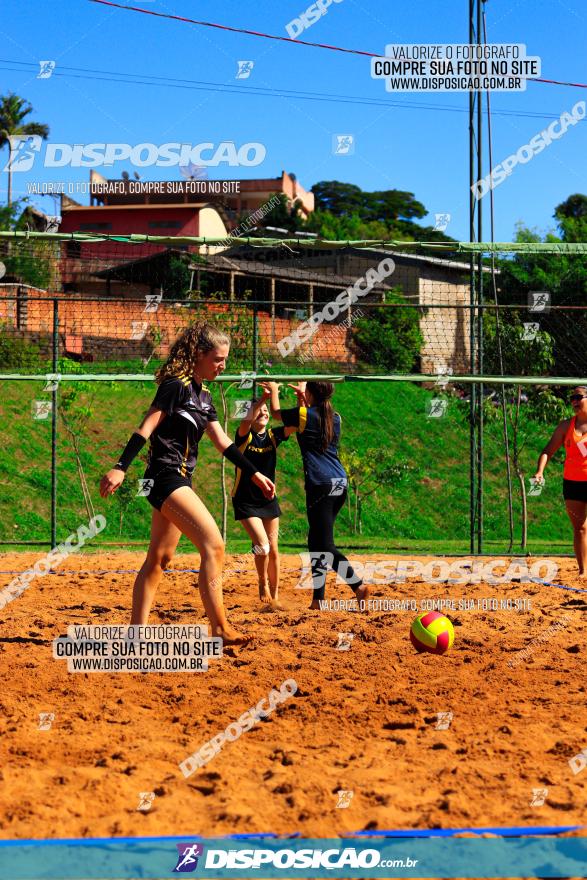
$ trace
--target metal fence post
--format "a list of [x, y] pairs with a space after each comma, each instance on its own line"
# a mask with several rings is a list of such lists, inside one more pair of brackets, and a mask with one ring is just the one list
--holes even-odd
[[253, 399], [256, 399], [256, 378], [258, 367], [258, 314], [257, 305], [254, 303], [253, 310], [253, 335], [252, 348], [253, 370], [254, 375], [252, 393], [253, 391]]
[[[58, 394], [58, 383], [54, 380], [52, 394], [52, 420], [51, 443], [51, 548], [55, 547], [57, 543], [57, 441], [57, 416]], [[56, 297], [53, 301], [53, 328], [52, 351], [52, 365], [53, 373], [57, 374], [59, 350], [59, 305]]]

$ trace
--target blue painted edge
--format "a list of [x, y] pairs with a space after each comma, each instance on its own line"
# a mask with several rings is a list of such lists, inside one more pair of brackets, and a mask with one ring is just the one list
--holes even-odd
[[[353, 836], [378, 837], [447, 837], [461, 832], [484, 833], [492, 833], [504, 836], [512, 836], [558, 834], [578, 830], [587, 826], [527, 826], [496, 828], [419, 829], [377, 830], [348, 832], [340, 837]], [[0, 839], [0, 847], [29, 846], [45, 846], [64, 845], [91, 846], [105, 843], [118, 844], [130, 844], [151, 843], [155, 841], [181, 841], [201, 836], [198, 832], [187, 832], [183, 835], [143, 837], [48, 839], [18, 839], [14, 840]], [[250, 839], [273, 838], [289, 839], [301, 837], [301, 832], [279, 835], [271, 832], [265, 833], [253, 833], [229, 835], [230, 839]]]
[[473, 828], [468, 827], [453, 829], [429, 829], [395, 830], [372, 830], [355, 832], [355, 836], [371, 836], [422, 838], [429, 837], [448, 837], [465, 832], [478, 834], [489, 833], [507, 837], [534, 835], [548, 835], [565, 833], [587, 827], [579, 825], [575, 826], [528, 826]]

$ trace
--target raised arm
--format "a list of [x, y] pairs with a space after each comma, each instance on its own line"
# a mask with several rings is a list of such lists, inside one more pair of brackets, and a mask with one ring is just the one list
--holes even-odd
[[292, 388], [296, 394], [298, 406], [307, 406], [306, 395], [306, 389], [307, 381], [299, 381], [296, 385], [288, 383], [288, 387]]
[[282, 422], [281, 413], [281, 409], [279, 397], [279, 391], [280, 383], [269, 381], [271, 382], [260, 382], [264, 395], [265, 393], [270, 401], [270, 407], [272, 416]]
[[239, 435], [243, 437], [247, 436], [251, 429], [251, 425], [257, 418], [261, 409], [270, 397], [270, 392], [264, 388], [261, 397], [255, 401], [251, 402], [246, 416], [241, 420], [238, 431]]
[[271, 396], [271, 407], [272, 415], [279, 420], [285, 425], [285, 436], [287, 437], [300, 430], [300, 414], [306, 406], [305, 391], [306, 382], [301, 382], [296, 385], [290, 385], [296, 393], [297, 397], [297, 406], [292, 408], [282, 410], [280, 405], [279, 396], [279, 383], [271, 382], [262, 383], [264, 388], [268, 390]]
[[[271, 412], [274, 418], [283, 421], [279, 397], [279, 391], [280, 383], [274, 382], [264, 382], [260, 383], [265, 391], [270, 397]], [[305, 392], [307, 383], [303, 380], [294, 385], [288, 383], [288, 387], [292, 388], [296, 392], [298, 406], [306, 406], [306, 401]]]
[[565, 436], [569, 426], [569, 419], [561, 421], [553, 433], [550, 439], [540, 454], [538, 460], [537, 470], [534, 477], [535, 481], [540, 483], [544, 481], [543, 473], [548, 462], [564, 442]]

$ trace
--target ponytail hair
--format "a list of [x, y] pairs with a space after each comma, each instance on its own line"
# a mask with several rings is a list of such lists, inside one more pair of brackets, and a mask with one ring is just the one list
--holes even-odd
[[195, 365], [200, 355], [208, 353], [220, 345], [230, 344], [230, 336], [211, 323], [203, 322], [197, 322], [179, 336], [173, 345], [166, 361], [155, 373], [155, 378], [158, 385], [168, 378], [182, 376], [191, 376]]
[[335, 434], [334, 429], [334, 411], [330, 400], [334, 392], [334, 387], [331, 382], [321, 381], [309, 381], [306, 386], [307, 391], [311, 393], [319, 412], [322, 451], [325, 452], [334, 439]]

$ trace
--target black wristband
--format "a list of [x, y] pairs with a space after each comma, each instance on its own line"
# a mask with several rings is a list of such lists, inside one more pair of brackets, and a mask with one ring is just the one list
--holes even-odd
[[132, 462], [142, 449], [146, 442], [145, 438], [137, 432], [134, 432], [127, 444], [114, 468], [126, 472]]
[[257, 468], [239, 451], [235, 443], [233, 443], [222, 452], [224, 456], [250, 478], [257, 472]]

